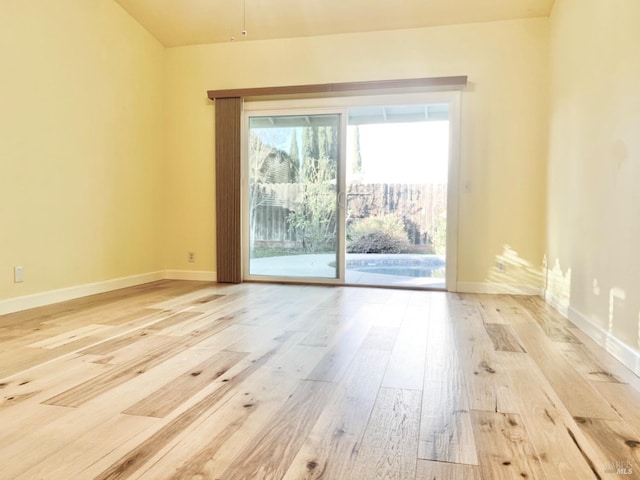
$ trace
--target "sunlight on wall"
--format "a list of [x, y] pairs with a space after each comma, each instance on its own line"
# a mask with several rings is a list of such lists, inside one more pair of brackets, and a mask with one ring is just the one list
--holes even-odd
[[560, 257], [564, 267], [573, 266], [571, 282], [558, 270], [548, 274], [548, 294], [562, 296], [563, 279], [571, 289], [570, 319], [580, 325], [601, 345], [631, 368], [640, 362], [640, 351], [629, 351], [640, 345], [640, 329], [638, 313], [640, 309], [640, 278], [638, 274], [640, 231], [638, 212], [640, 197], [637, 180], [640, 176], [640, 137], [637, 133], [640, 120], [640, 96], [631, 94], [628, 86], [640, 83], [640, 64], [637, 60], [637, 46], [640, 41], [640, 2], [632, 0], [613, 2], [606, 0], [556, 0], [550, 20], [550, 122], [547, 188], [547, 250], [550, 261]]
[[546, 263], [546, 257], [545, 260], [546, 277], [545, 300], [566, 316], [570, 305], [571, 287], [571, 267], [563, 272], [558, 258], [556, 258], [553, 268], [549, 269]]
[[626, 292], [622, 288], [616, 287], [610, 288], [609, 297], [609, 311], [608, 332], [613, 334], [614, 324], [614, 312], [616, 305], [616, 300], [623, 302], [626, 300]]
[[514, 293], [517, 293], [523, 289], [522, 287], [534, 288], [543, 286], [543, 266], [536, 266], [524, 259], [510, 246], [505, 244], [502, 253], [495, 256], [495, 265], [490, 272], [487, 279], [491, 283], [497, 283], [514, 286]]

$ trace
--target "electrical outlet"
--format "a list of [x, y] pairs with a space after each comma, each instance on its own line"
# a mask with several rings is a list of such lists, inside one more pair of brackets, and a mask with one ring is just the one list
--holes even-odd
[[17, 283], [22, 283], [24, 280], [24, 271], [22, 266], [15, 266], [14, 269], [14, 282]]
[[503, 260], [496, 260], [496, 262], [495, 267], [498, 272], [502, 273], [506, 272], [506, 262]]
[[188, 252], [188, 262], [191, 263], [195, 263], [195, 252]]

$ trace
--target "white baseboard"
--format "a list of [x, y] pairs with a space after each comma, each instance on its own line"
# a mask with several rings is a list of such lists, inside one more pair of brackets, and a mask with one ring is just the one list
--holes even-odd
[[216, 281], [216, 272], [204, 271], [193, 271], [165, 270], [120, 278], [48, 291], [4, 300], [0, 300], [0, 315], [11, 313], [92, 295], [166, 279], [205, 281]]
[[541, 288], [533, 285], [510, 284], [482, 282], [458, 282], [455, 291], [462, 293], [500, 294], [529, 295], [533, 295], [537, 296], [541, 295]]
[[566, 303], [562, 301], [557, 297], [551, 294], [546, 289], [542, 291], [541, 295], [545, 302], [551, 306], [559, 312], [564, 316], [568, 318], [570, 314], [568, 313], [569, 307]]
[[600, 326], [596, 324], [584, 314], [572, 307], [568, 307], [568, 319], [594, 341], [617, 359], [638, 376], [640, 376], [640, 351], [635, 350], [624, 343]]
[[217, 281], [217, 273], [214, 271], [199, 271], [177, 270], [166, 270], [163, 277], [164, 279], [181, 280], [204, 281], [210, 281], [214, 282]]
[[0, 315], [24, 310], [87, 296], [129, 287], [164, 279], [164, 272], [152, 272], [149, 273], [125, 277], [87, 284], [52, 290], [34, 294], [12, 298], [4, 300], [0, 300]]

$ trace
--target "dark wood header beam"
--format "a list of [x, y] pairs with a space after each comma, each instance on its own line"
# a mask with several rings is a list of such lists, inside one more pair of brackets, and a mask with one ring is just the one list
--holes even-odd
[[211, 100], [226, 98], [279, 96], [296, 95], [313, 95], [342, 94], [350, 92], [363, 92], [375, 90], [421, 89], [444, 88], [446, 87], [460, 89], [465, 87], [467, 83], [467, 76], [449, 76], [445, 77], [434, 77], [392, 80], [354, 82], [284, 86], [247, 88], [219, 90], [211, 90], [206, 93]]

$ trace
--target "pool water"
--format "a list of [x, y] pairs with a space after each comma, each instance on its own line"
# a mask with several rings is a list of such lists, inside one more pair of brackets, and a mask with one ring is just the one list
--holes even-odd
[[431, 269], [420, 266], [411, 267], [402, 265], [390, 265], [388, 266], [375, 266], [363, 267], [352, 269], [360, 272], [377, 274], [401, 276], [418, 278], [433, 277], [444, 277], [444, 268]]

